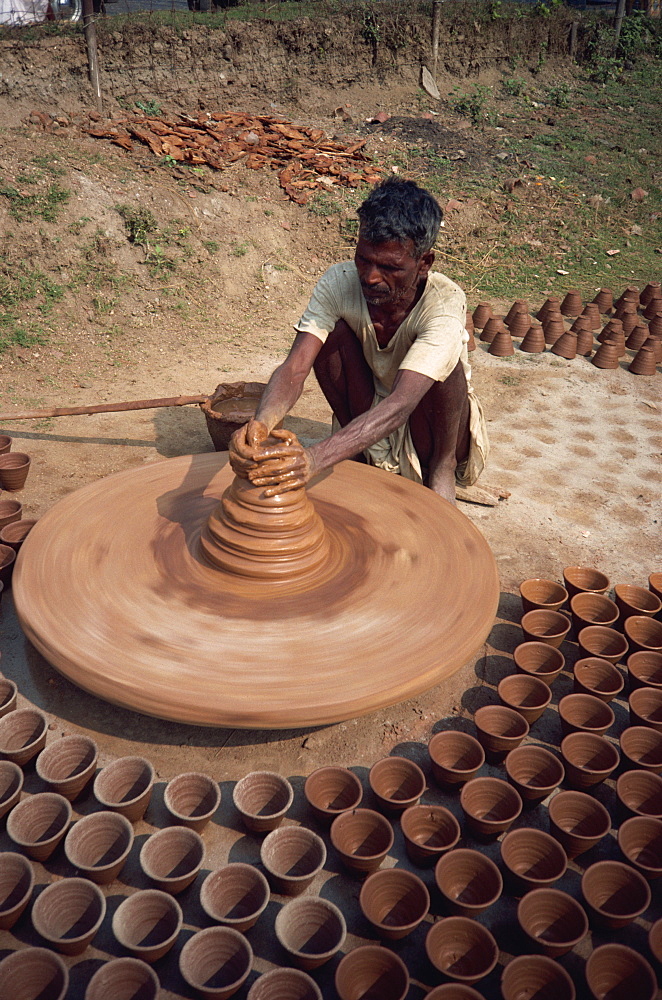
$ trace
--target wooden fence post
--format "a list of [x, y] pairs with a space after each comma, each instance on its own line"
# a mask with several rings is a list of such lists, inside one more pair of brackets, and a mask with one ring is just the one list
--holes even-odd
[[433, 0], [432, 9], [433, 7], [432, 18], [432, 76], [436, 78], [438, 59], [439, 40], [440, 28], [440, 22], [441, 0]]
[[615, 17], [614, 28], [614, 48], [617, 46], [620, 35], [625, 9], [625, 0], [618, 0], [618, 3]]
[[95, 95], [97, 110], [102, 114], [103, 108], [100, 84], [98, 54], [93, 0], [83, 0], [83, 18], [84, 32], [87, 50], [89, 73], [90, 79]]

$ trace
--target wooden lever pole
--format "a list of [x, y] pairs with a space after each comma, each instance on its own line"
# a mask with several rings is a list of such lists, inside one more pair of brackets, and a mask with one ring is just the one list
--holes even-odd
[[44, 408], [15, 412], [0, 413], [0, 422], [27, 419], [44, 418], [137, 410], [163, 407], [182, 406], [205, 402], [209, 398], [206, 394], [205, 395], [180, 396], [102, 404], [87, 406]]

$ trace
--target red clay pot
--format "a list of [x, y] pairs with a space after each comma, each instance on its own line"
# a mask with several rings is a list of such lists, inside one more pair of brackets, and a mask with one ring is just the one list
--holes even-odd
[[181, 928], [183, 919], [181, 908], [177, 902], [170, 894], [154, 889], [138, 891], [127, 897], [116, 910], [112, 919], [112, 928], [114, 936], [123, 948], [142, 960], [151, 964], [166, 954], [173, 946]]
[[554, 311], [548, 310], [542, 322], [546, 345], [553, 345], [565, 331], [565, 324], [560, 311]]
[[27, 907], [31, 897], [34, 884], [34, 872], [31, 864], [23, 855], [9, 851], [1, 851], [0, 856], [0, 930], [8, 930], [13, 927]]
[[316, 769], [306, 780], [304, 787], [304, 794], [317, 820], [327, 826], [338, 815], [345, 811], [358, 807], [362, 801], [363, 790], [360, 780], [350, 769], [336, 766], [327, 766]]
[[562, 791], [552, 797], [548, 809], [551, 834], [557, 839], [564, 849], [568, 858], [572, 859], [595, 847], [608, 833], [611, 827], [611, 818], [604, 806], [590, 795], [577, 791]]
[[554, 581], [535, 578], [523, 581], [520, 585], [519, 590], [524, 614], [533, 610], [557, 611], [568, 599], [568, 594], [565, 588]]
[[353, 874], [364, 875], [378, 869], [393, 845], [394, 835], [391, 825], [385, 817], [375, 811], [361, 808], [343, 813], [334, 820], [330, 829], [330, 839], [346, 868]]
[[0, 761], [0, 818], [6, 815], [14, 806], [19, 800], [23, 784], [23, 773], [19, 766], [12, 762], [6, 761]]
[[573, 333], [578, 333], [587, 331], [591, 333], [591, 339], [593, 339], [592, 324], [590, 320], [586, 316], [580, 315], [572, 322], [570, 329]]
[[315, 877], [322, 869], [326, 861], [326, 848], [323, 839], [304, 826], [286, 825], [271, 831], [261, 845], [260, 858], [274, 891], [289, 896], [297, 896], [309, 887]]
[[627, 666], [630, 692], [640, 687], [652, 687], [662, 689], [662, 652], [640, 651], [630, 655], [627, 660]]
[[417, 803], [426, 789], [426, 781], [424, 773], [415, 763], [406, 758], [397, 756], [389, 756], [379, 760], [370, 768], [368, 780], [380, 810], [389, 814], [396, 814]]
[[556, 355], [568, 360], [574, 359], [577, 355], [577, 347], [578, 343], [577, 334], [570, 332], [565, 332], [555, 341], [551, 348], [551, 352]]
[[48, 727], [47, 717], [40, 711], [30, 708], [25, 708], [12, 711], [0, 719], [0, 758], [11, 761], [22, 767], [35, 757], [44, 748]]
[[624, 945], [615, 942], [598, 946], [589, 956], [585, 969], [587, 985], [594, 1000], [624, 1000], [628, 998], [639, 1000], [654, 1000], [658, 994], [655, 975], [649, 963], [636, 951]]
[[635, 308], [638, 308], [640, 303], [639, 288], [635, 286], [627, 286], [621, 295], [614, 301], [614, 308], [617, 308], [627, 302], [629, 302], [633, 304]]
[[599, 927], [614, 929], [623, 927], [632, 922], [647, 909], [651, 901], [651, 890], [644, 877], [628, 865], [615, 861], [599, 861], [587, 868], [582, 876], [581, 887], [589, 917], [592, 923]]
[[408, 856], [413, 863], [423, 867], [433, 865], [443, 853], [455, 847], [460, 837], [460, 827], [454, 815], [445, 807], [430, 805], [414, 805], [405, 810], [401, 818], [401, 827]]
[[616, 792], [622, 812], [629, 816], [643, 816], [662, 819], [662, 776], [648, 771], [635, 769], [623, 772], [616, 781]]
[[619, 348], [609, 341], [602, 344], [597, 350], [591, 359], [591, 363], [595, 366], [601, 369], [617, 369], [619, 366]]
[[22, 519], [6, 525], [0, 530], [0, 544], [7, 545], [17, 553], [26, 537], [37, 522], [36, 520]]
[[613, 745], [602, 736], [584, 732], [574, 732], [564, 737], [561, 743], [561, 751], [566, 773], [566, 780], [571, 787], [578, 789], [589, 788], [603, 781], [611, 775], [619, 763], [619, 754]]
[[541, 641], [521, 643], [515, 650], [513, 654], [513, 659], [518, 670], [544, 681], [547, 685], [551, 685], [561, 672], [565, 662], [565, 658], [558, 648]]
[[628, 650], [628, 643], [622, 635], [614, 630], [605, 626], [593, 625], [580, 630], [577, 637], [580, 651], [582, 658], [597, 657], [615, 664], [624, 658]]
[[274, 829], [279, 825], [293, 803], [294, 793], [290, 782], [276, 772], [251, 772], [238, 781], [233, 790], [233, 802], [240, 815], [245, 826], [253, 832], [267, 832]]
[[86, 878], [64, 878], [45, 887], [33, 904], [31, 917], [34, 928], [52, 947], [69, 956], [81, 954], [89, 945], [103, 922], [106, 910], [106, 902], [101, 890]]
[[7, 816], [7, 832], [11, 840], [33, 859], [42, 862], [47, 860], [64, 837], [70, 822], [72, 813], [71, 805], [67, 799], [54, 793], [41, 793], [27, 797], [19, 802]]
[[626, 618], [623, 628], [632, 652], [643, 651], [662, 652], [662, 623], [642, 615]]
[[662, 313], [658, 316], [659, 322], [657, 325], [659, 331], [654, 335], [651, 329], [652, 323], [649, 327], [649, 336], [642, 346], [653, 350], [655, 357], [656, 365], [662, 364]]
[[298, 969], [276, 968], [259, 976], [259, 977], [252, 985], [247, 995], [247, 1000], [323, 1000], [321, 991], [312, 978]]
[[560, 311], [560, 297], [552, 296], [545, 300], [545, 301], [536, 314], [537, 318], [542, 321], [548, 313], [550, 311], [555, 312]]
[[198, 994], [207, 1000], [226, 1000], [237, 992], [246, 980], [253, 966], [253, 951], [245, 937], [235, 930], [225, 927], [210, 927], [196, 932], [185, 943], [179, 955], [179, 967], [183, 978]]
[[17, 500], [6, 500], [0, 500], [0, 533], [7, 526], [21, 521], [23, 505]]
[[367, 945], [353, 949], [342, 958], [335, 971], [335, 986], [340, 1000], [365, 1000], [373, 996], [383, 1000], [404, 1000], [409, 989], [409, 976], [407, 968], [402, 959], [387, 948], [376, 945]]
[[576, 661], [573, 669], [574, 679], [574, 692], [588, 694], [608, 703], [620, 694], [624, 687], [624, 680], [620, 670], [608, 661], [597, 657], [589, 657]]
[[0, 996], [9, 997], [13, 1000], [64, 1000], [69, 987], [69, 972], [62, 959], [47, 948], [27, 947], [10, 953], [0, 963]]
[[24, 486], [29, 472], [31, 460], [29, 455], [24, 453], [8, 452], [0, 455], [0, 488], [9, 491], [20, 491]]
[[649, 320], [655, 317], [658, 313], [662, 312], [662, 299], [658, 297], [651, 298], [643, 308], [643, 314], [645, 318]]
[[631, 692], [629, 700], [629, 708], [630, 722], [632, 726], [647, 726], [662, 733], [662, 690], [648, 687], [640, 687]]
[[662, 820], [650, 817], [636, 816], [625, 821], [618, 830], [618, 843], [621, 851], [628, 862], [635, 867], [637, 871], [650, 881], [662, 877]]
[[0, 435], [0, 454], [5, 454], [11, 450], [12, 440], [11, 436], [4, 435]]
[[583, 311], [583, 304], [581, 296], [579, 292], [575, 290], [569, 290], [566, 294], [561, 304], [560, 309], [561, 313], [565, 316], [569, 316], [576, 317]]
[[415, 875], [403, 869], [395, 868], [377, 871], [370, 875], [361, 888], [359, 903], [364, 916], [375, 928], [380, 938], [391, 940], [399, 940], [409, 934], [422, 922], [430, 909], [430, 896], [424, 883]]
[[478, 739], [486, 753], [487, 759], [496, 762], [504, 759], [507, 753], [519, 746], [529, 732], [529, 726], [523, 716], [511, 709], [498, 705], [487, 705], [480, 708], [475, 712], [474, 719]]
[[539, 324], [532, 322], [519, 346], [520, 350], [527, 353], [539, 353], [544, 352], [546, 348], [543, 327]]
[[9, 546], [0, 543], [0, 582], [5, 587], [9, 587], [13, 572], [16, 555], [15, 550]]
[[107, 884], [113, 881], [125, 865], [134, 840], [133, 831], [130, 821], [120, 814], [108, 811], [100, 811], [83, 817], [73, 824], [66, 837], [64, 847], [65, 853], [71, 865], [83, 875], [98, 884]]
[[575, 332], [577, 336], [576, 353], [581, 357], [591, 357], [593, 350], [593, 332], [589, 329], [581, 329]]
[[630, 372], [639, 375], [650, 376], [656, 374], [656, 361], [654, 352], [650, 347], [642, 346], [628, 366]]
[[253, 865], [233, 862], [211, 872], [205, 879], [200, 890], [200, 902], [203, 909], [210, 919], [244, 933], [254, 925], [266, 908], [270, 898], [270, 890], [267, 880], [260, 870]]
[[507, 332], [506, 328], [501, 317], [493, 316], [487, 320], [480, 336], [480, 341], [490, 344], [497, 333], [502, 332]]
[[658, 963], [662, 964], [662, 919], [659, 919], [654, 923], [649, 932], [648, 939], [650, 949]]
[[148, 837], [141, 849], [139, 858], [142, 871], [155, 885], [159, 890], [173, 894], [178, 894], [188, 887], [195, 879], [202, 865], [204, 858], [204, 844], [201, 837], [196, 831], [181, 826], [174, 826], [159, 830]]
[[581, 315], [587, 318], [590, 323], [593, 330], [600, 329], [601, 323], [599, 307], [594, 303], [587, 303], [582, 312]]
[[570, 597], [582, 592], [586, 592], [602, 594], [610, 588], [610, 579], [600, 571], [590, 567], [576, 566], [564, 567], [563, 573], [564, 583]]
[[649, 322], [649, 337], [662, 337], [662, 310], [654, 315]]
[[93, 740], [83, 735], [74, 734], [60, 738], [41, 751], [36, 761], [36, 771], [40, 778], [48, 785], [49, 789], [73, 801], [82, 794], [95, 772], [98, 753], [97, 745]]
[[524, 896], [518, 905], [517, 915], [520, 926], [531, 942], [550, 958], [557, 958], [569, 952], [586, 937], [589, 928], [587, 916], [582, 906], [566, 893], [552, 888], [536, 888]]
[[[346, 937], [346, 923], [341, 911], [333, 904], [325, 899], [315, 896], [306, 896], [289, 901], [278, 912], [275, 921], [275, 931], [277, 939], [292, 961], [300, 968], [307, 971], [320, 967], [335, 955], [343, 945]], [[370, 879], [385, 873], [377, 872], [368, 879], [367, 885]]]
[[662, 572], [654, 572], [649, 575], [648, 581], [650, 590], [662, 601]]
[[660, 282], [654, 281], [648, 283], [644, 288], [640, 294], [640, 304], [645, 307], [651, 299], [662, 297], [662, 286]]
[[472, 315], [473, 323], [475, 329], [480, 330], [484, 328], [485, 324], [493, 315], [490, 303], [482, 302], [477, 305]]
[[501, 842], [501, 857], [507, 872], [511, 891], [516, 897], [520, 897], [534, 889], [549, 887], [566, 873], [567, 857], [563, 848], [555, 838], [540, 830], [528, 827], [521, 827], [508, 833]]
[[524, 614], [521, 620], [521, 625], [526, 641], [535, 642], [542, 642], [555, 648], [559, 648], [570, 630], [570, 621], [568, 617], [557, 611], [534, 610]]
[[509, 309], [505, 317], [504, 322], [508, 327], [516, 315], [521, 313], [528, 314], [529, 310], [529, 303], [525, 300], [521, 299], [519, 300], [515, 300]]
[[101, 770], [96, 777], [93, 788], [96, 799], [104, 808], [121, 814], [134, 823], [142, 818], [150, 801], [154, 780], [154, 769], [149, 761], [141, 757], [122, 757], [113, 761]]
[[535, 676], [521, 673], [505, 676], [498, 684], [497, 693], [503, 705], [521, 715], [530, 727], [543, 713], [551, 701], [551, 692], [549, 686]]
[[623, 332], [626, 339], [629, 338], [630, 334], [637, 328], [640, 322], [639, 316], [635, 310], [624, 311], [621, 315], [621, 319], [623, 324]]
[[575, 1000], [576, 992], [573, 982], [568, 973], [552, 958], [542, 955], [523, 955], [512, 959], [505, 967], [501, 979], [501, 989], [503, 1000], [522, 1000], [522, 998], [541, 998], [548, 997], [554, 1000]]
[[4, 677], [0, 676], [0, 719], [16, 709], [18, 691], [16, 683]]
[[602, 625], [606, 627], [613, 627], [619, 619], [619, 610], [615, 603], [601, 594], [583, 592], [572, 597], [570, 602], [572, 623], [577, 635], [584, 628], [591, 625]]
[[488, 975], [496, 966], [499, 951], [497, 943], [491, 933], [483, 926], [470, 918], [458, 916], [445, 918], [434, 923], [427, 933], [425, 945], [427, 955], [433, 966], [449, 978], [468, 984], [473, 984]]
[[477, 347], [473, 327], [470, 331], [468, 328], [468, 322], [467, 324], [468, 339], [467, 344], [467, 352], [475, 351]]
[[563, 766], [554, 754], [542, 747], [527, 744], [510, 752], [506, 758], [505, 766], [508, 777], [525, 804], [535, 804], [546, 798], [563, 781], [565, 774]]
[[507, 329], [497, 331], [491, 341], [488, 349], [488, 353], [497, 357], [505, 357], [514, 355], [515, 353], [511, 335]]
[[105, 962], [94, 974], [90, 980], [85, 995], [85, 1000], [158, 1000], [160, 993], [160, 984], [157, 975], [150, 967], [140, 960], [132, 957], [122, 957]]
[[459, 983], [447, 983], [436, 987], [426, 994], [426, 1000], [483, 1000], [482, 994], [478, 993], [473, 987]]
[[517, 791], [506, 782], [496, 778], [486, 777], [473, 779], [463, 786], [460, 797], [460, 803], [467, 818], [468, 824], [474, 835], [480, 838], [493, 838], [506, 831], [518, 817], [522, 810], [522, 801]]
[[603, 735], [615, 722], [614, 713], [607, 703], [589, 694], [573, 693], [560, 699], [558, 708], [562, 731], [564, 735], [574, 732], [593, 733], [597, 735]]
[[485, 761], [485, 754], [479, 742], [472, 736], [460, 731], [446, 730], [436, 733], [429, 742], [428, 750], [435, 780], [444, 787], [452, 788], [465, 783], [475, 776]]
[[507, 323], [511, 336], [515, 338], [522, 338], [526, 335], [532, 324], [532, 318], [526, 310], [515, 314], [509, 323]]
[[620, 746], [625, 765], [632, 767], [641, 768], [657, 774], [662, 773], [662, 734], [653, 729], [643, 726], [631, 726], [623, 731], [620, 738]]
[[220, 805], [221, 799], [221, 791], [218, 783], [205, 774], [198, 772], [187, 772], [179, 775], [167, 783], [164, 793], [164, 801], [172, 822], [200, 832], [205, 828]]
[[648, 338], [649, 334], [647, 325], [643, 323], [638, 323], [630, 333], [626, 340], [626, 349], [636, 352], [642, 347]]
[[478, 851], [465, 848], [457, 848], [443, 855], [438, 861], [435, 867], [435, 882], [444, 901], [446, 910], [454, 915], [474, 917], [485, 911], [499, 899], [503, 890], [503, 880], [499, 870], [492, 860]]
[[601, 344], [608, 341], [613, 342], [618, 342], [622, 338], [624, 341], [623, 330], [623, 325], [621, 320], [617, 318], [611, 318], [605, 325], [597, 336], [597, 340]]
[[645, 615], [652, 619], [662, 611], [662, 601], [651, 591], [643, 587], [633, 587], [626, 583], [619, 583], [614, 589], [614, 596], [622, 621], [635, 615]]
[[601, 313], [606, 314], [610, 312], [613, 307], [613, 294], [611, 289], [607, 288], [601, 288], [592, 301], [597, 305]]

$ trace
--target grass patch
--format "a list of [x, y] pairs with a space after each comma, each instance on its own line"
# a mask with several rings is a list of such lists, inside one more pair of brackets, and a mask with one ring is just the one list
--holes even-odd
[[[70, 199], [70, 191], [61, 187], [56, 183], [50, 184], [46, 190], [33, 193], [17, 189], [13, 184], [4, 184], [0, 182], [0, 195], [8, 199], [12, 217], [19, 222], [28, 222], [40, 218], [47, 222], [55, 222], [64, 206]], [[18, 183], [38, 183], [41, 178], [32, 176], [20, 175], [24, 179]]]

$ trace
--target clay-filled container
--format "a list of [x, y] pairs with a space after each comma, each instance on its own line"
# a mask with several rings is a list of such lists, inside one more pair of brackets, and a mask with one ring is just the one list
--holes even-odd
[[622, 813], [628, 816], [643, 816], [662, 819], [662, 776], [648, 771], [635, 769], [623, 772], [616, 781], [616, 792]]
[[12, 711], [0, 719], [0, 758], [11, 761], [22, 767], [35, 757], [44, 748], [48, 727], [47, 717], [40, 711], [30, 708], [25, 708]]
[[273, 830], [280, 824], [293, 802], [293, 788], [287, 779], [274, 772], [260, 771], [262, 772], [251, 772], [238, 781], [233, 790], [233, 802], [240, 815], [245, 826], [253, 832], [263, 833]]
[[600, 571], [590, 567], [576, 566], [564, 567], [563, 573], [564, 583], [570, 597], [582, 592], [586, 592], [602, 594], [610, 588], [610, 579]]
[[537, 323], [531, 323], [519, 346], [520, 350], [527, 353], [539, 353], [544, 352], [546, 348], [543, 327]]
[[36, 771], [40, 778], [48, 785], [50, 790], [56, 792], [73, 801], [81, 794], [90, 781], [96, 769], [98, 750], [96, 743], [91, 739], [82, 735], [74, 734], [60, 738], [41, 751], [36, 761]]
[[552, 346], [565, 331], [565, 324], [559, 310], [555, 311], [549, 310], [542, 321], [542, 323], [546, 345]]
[[579, 315], [583, 309], [583, 304], [581, 296], [577, 290], [569, 290], [562, 301], [560, 308], [561, 313], [565, 316], [569, 316], [574, 317]]
[[204, 858], [204, 844], [200, 835], [195, 831], [185, 827], [174, 826], [154, 832], [144, 843], [140, 852], [140, 865], [143, 872], [160, 890], [174, 894], [180, 893], [194, 881], [202, 865]]
[[577, 335], [576, 352], [580, 357], [591, 357], [593, 350], [593, 332], [589, 329], [581, 329], [574, 331]]
[[19, 802], [7, 816], [7, 832], [12, 841], [33, 859], [42, 862], [49, 858], [66, 834], [72, 815], [71, 805], [67, 799], [55, 793], [41, 793], [27, 797]]
[[112, 924], [113, 934], [121, 946], [135, 956], [151, 964], [166, 954], [174, 944], [182, 925], [183, 916], [180, 906], [170, 894], [153, 889], [136, 891], [122, 902], [113, 915]]
[[15, 710], [16, 709], [18, 689], [16, 683], [4, 677], [0, 677], [0, 718]]
[[564, 735], [573, 732], [584, 732], [602, 735], [615, 723], [614, 713], [607, 703], [589, 694], [573, 693], [560, 699], [558, 708], [562, 731]]
[[648, 338], [649, 334], [647, 325], [639, 322], [630, 333], [626, 340], [626, 348], [631, 351], [638, 352]]
[[549, 611], [557, 611], [568, 599], [567, 590], [562, 585], [550, 580], [534, 578], [521, 582], [519, 589], [524, 613], [537, 609]]
[[662, 652], [662, 622], [650, 618], [644, 615], [636, 615], [626, 619], [623, 625], [624, 631], [632, 652], [645, 651]]
[[389, 814], [396, 814], [417, 803], [427, 787], [424, 772], [412, 761], [404, 757], [390, 756], [378, 760], [370, 769], [368, 778], [370, 786], [380, 809]]
[[330, 840], [346, 868], [353, 874], [363, 875], [377, 870], [393, 846], [394, 834], [392, 826], [384, 816], [373, 810], [361, 808], [342, 813], [333, 822], [330, 829]]
[[[318, 896], [305, 896], [290, 901], [278, 911], [274, 927], [277, 939], [292, 961], [300, 968], [308, 971], [320, 967], [332, 958], [342, 946], [346, 937], [346, 924], [342, 912], [332, 903]], [[377, 872], [371, 878], [382, 873]]]
[[576, 661], [573, 669], [575, 693], [589, 694], [605, 702], [609, 702], [622, 693], [624, 686], [624, 679], [620, 670], [613, 664], [606, 660], [596, 657], [589, 657]]
[[253, 964], [253, 951], [245, 937], [236, 930], [225, 927], [210, 927], [195, 933], [185, 942], [179, 957], [179, 967], [183, 978], [200, 996], [209, 1000], [225, 1000], [235, 994], [247, 979]]
[[30, 468], [30, 456], [24, 453], [15, 452], [0, 454], [0, 488], [9, 491], [19, 491], [24, 487]]
[[281, 968], [275, 968], [259, 977], [252, 985], [247, 995], [247, 1000], [323, 1000], [321, 991], [313, 979], [305, 973], [297, 969]]
[[532, 318], [525, 309], [516, 313], [507, 325], [510, 331], [511, 337], [518, 338], [523, 338], [528, 331], [532, 323]]
[[86, 878], [64, 878], [45, 887], [33, 904], [31, 917], [34, 928], [50, 945], [65, 955], [79, 955], [88, 947], [100, 927], [106, 913], [106, 902], [101, 890]]
[[150, 801], [155, 776], [153, 767], [149, 761], [141, 757], [121, 757], [111, 762], [97, 774], [93, 788], [96, 799], [104, 808], [122, 814], [133, 823], [142, 818]]
[[547, 956], [557, 958], [572, 950], [587, 935], [589, 927], [587, 916], [581, 905], [567, 893], [551, 888], [536, 888], [524, 896], [518, 904], [517, 916], [520, 926], [531, 942]]
[[436, 987], [426, 994], [426, 1000], [483, 1000], [482, 994], [470, 986], [460, 983], [447, 983]]
[[273, 888], [278, 893], [295, 896], [303, 892], [322, 869], [326, 861], [326, 848], [323, 839], [304, 826], [286, 825], [272, 831], [267, 836], [260, 847], [260, 858]]
[[603, 659], [615, 664], [624, 658], [628, 650], [628, 641], [621, 634], [610, 628], [603, 626], [595, 625], [586, 627], [580, 630], [577, 637], [581, 658], [596, 657]]
[[6, 453], [10, 451], [13, 439], [9, 436], [5, 435], [0, 435], [0, 454]]
[[619, 754], [614, 745], [602, 736], [584, 732], [573, 732], [563, 738], [560, 748], [566, 772], [566, 779], [571, 788], [580, 789], [589, 788], [603, 781], [610, 776], [619, 764]]
[[6, 525], [0, 531], [0, 543], [9, 546], [17, 553], [26, 537], [37, 522], [35, 519], [23, 519]]
[[581, 886], [589, 918], [597, 927], [614, 929], [623, 927], [632, 922], [647, 909], [651, 901], [651, 890], [645, 878], [626, 863], [615, 861], [599, 861], [587, 868], [582, 877]]
[[529, 310], [529, 305], [526, 300], [520, 299], [513, 302], [505, 316], [504, 323], [509, 326], [517, 314], [523, 313], [528, 314]]
[[254, 417], [263, 392], [266, 387], [265, 383], [249, 382], [220, 383], [212, 396], [199, 405], [204, 414], [209, 434], [216, 451], [227, 451], [232, 434]]
[[16, 500], [0, 500], [0, 532], [13, 523], [19, 523], [22, 516], [22, 504]]
[[501, 979], [501, 991], [503, 1000], [523, 1000], [523, 998], [535, 998], [541, 1000], [575, 1000], [576, 994], [574, 983], [565, 969], [552, 958], [545, 955], [522, 955], [512, 959], [505, 967]]
[[611, 827], [611, 818], [604, 806], [590, 795], [576, 791], [562, 791], [551, 798], [548, 808], [551, 834], [557, 839], [564, 849], [568, 858], [572, 859], [595, 847], [608, 833]]
[[473, 322], [475, 329], [481, 330], [484, 328], [485, 324], [492, 316], [492, 309], [490, 303], [484, 302], [480, 302], [476, 307], [472, 314]]
[[46, 948], [27, 947], [10, 953], [0, 963], [0, 995], [15, 1000], [64, 1000], [68, 990], [69, 980], [69, 972], [63, 961], [58, 955]]
[[653, 349], [644, 345], [638, 351], [628, 366], [629, 371], [634, 374], [645, 376], [656, 375], [656, 359]]
[[620, 355], [618, 346], [610, 341], [606, 341], [600, 345], [591, 359], [591, 363], [596, 367], [606, 370], [615, 369], [619, 368], [619, 359]]
[[662, 964], [662, 919], [659, 919], [651, 926], [648, 937], [649, 946], [651, 951], [658, 963]]
[[631, 726], [647, 726], [662, 733], [662, 689], [640, 687], [631, 692], [629, 700], [629, 712]]
[[615, 625], [619, 617], [619, 611], [615, 603], [601, 594], [584, 592], [577, 594], [571, 598], [570, 604], [572, 621], [576, 634], [583, 628], [593, 625], [601, 625], [608, 627]]
[[553, 296], [546, 299], [535, 315], [541, 322], [550, 311], [555, 312], [560, 311], [560, 298], [556, 296]]
[[498, 705], [487, 705], [480, 708], [475, 712], [474, 719], [478, 738], [489, 760], [496, 762], [504, 759], [506, 754], [520, 745], [529, 732], [529, 726], [523, 716], [512, 709]]
[[409, 990], [409, 975], [407, 967], [400, 957], [387, 948], [376, 945], [367, 945], [352, 949], [341, 960], [335, 972], [335, 986], [340, 1000], [368, 1000], [373, 997], [382, 1000], [404, 1000]]
[[624, 759], [624, 766], [640, 768], [651, 771], [656, 774], [662, 773], [662, 733], [645, 726], [632, 726], [625, 729], [621, 735], [620, 740], [621, 751]]
[[362, 784], [357, 776], [349, 769], [338, 766], [327, 766], [316, 769], [306, 780], [304, 786], [304, 794], [316, 819], [325, 825], [329, 825], [335, 817], [345, 811], [356, 808], [360, 805], [363, 794]]
[[0, 819], [4, 816], [13, 808], [20, 798], [24, 778], [23, 773], [19, 766], [10, 761], [0, 761]]
[[534, 889], [549, 887], [566, 873], [567, 857], [563, 848], [555, 838], [540, 830], [528, 827], [521, 827], [508, 833], [501, 843], [501, 855], [508, 877], [508, 881], [512, 894], [518, 897]]
[[521, 673], [505, 676], [499, 683], [497, 690], [498, 695], [504, 706], [517, 712], [530, 725], [540, 717], [551, 701], [551, 690], [547, 684], [535, 676]]
[[591, 996], [596, 1000], [654, 1000], [658, 994], [655, 974], [649, 963], [634, 949], [618, 943], [608, 943], [597, 947], [589, 956], [585, 968], [586, 980]]
[[34, 872], [31, 864], [23, 855], [9, 851], [1, 851], [0, 856], [0, 930], [7, 930], [12, 928], [25, 910], [30, 900], [34, 884]]
[[498, 946], [490, 931], [472, 919], [460, 916], [454, 916], [437, 921], [430, 928], [426, 936], [425, 947], [427, 955], [433, 966], [449, 978], [468, 984], [473, 984], [488, 975], [496, 966], [499, 951]]
[[84, 816], [74, 823], [65, 838], [64, 851], [71, 865], [88, 878], [99, 884], [108, 884], [116, 878], [126, 862], [134, 840], [132, 825], [128, 819], [120, 814], [109, 811], [101, 811]]
[[525, 745], [514, 750], [506, 757], [505, 766], [508, 777], [520, 795], [524, 803], [534, 805], [548, 796], [563, 780], [565, 773], [563, 766], [554, 754], [542, 747], [531, 745]]
[[435, 881], [444, 901], [446, 910], [454, 915], [474, 917], [483, 912], [495, 903], [500, 897], [503, 890], [503, 881], [500, 871], [491, 859], [478, 851], [466, 848], [457, 848], [443, 855], [438, 861], [435, 867]]
[[97, 970], [89, 981], [85, 995], [85, 1000], [158, 1000], [160, 993], [160, 984], [156, 973], [145, 963], [139, 959], [126, 956], [108, 961]]
[[507, 830], [518, 817], [522, 809], [522, 800], [517, 791], [506, 782], [498, 778], [485, 777], [473, 779], [462, 788], [460, 802], [468, 821], [469, 827], [475, 836], [482, 838], [492, 838]]
[[487, 320], [480, 336], [480, 341], [490, 344], [498, 332], [507, 332], [506, 328], [501, 317], [497, 316], [491, 316]]
[[188, 772], [179, 775], [169, 782], [164, 791], [164, 801], [172, 822], [200, 832], [204, 829], [220, 805], [221, 793], [219, 784], [204, 773]]
[[555, 648], [559, 648], [570, 629], [570, 620], [560, 612], [556, 611], [534, 610], [524, 614], [521, 620], [521, 625], [526, 641], [537, 642], [542, 642]]
[[428, 749], [434, 778], [442, 787], [452, 788], [462, 784], [474, 777], [485, 761], [485, 754], [479, 742], [472, 736], [461, 731], [445, 730], [437, 733], [429, 740]]
[[260, 916], [265, 910], [270, 898], [270, 890], [266, 877], [258, 868], [249, 864], [234, 862], [213, 871], [205, 878], [200, 890], [200, 902], [203, 909], [210, 919], [227, 926], [231, 926], [242, 933], [254, 926]]
[[379, 937], [389, 940], [398, 940], [409, 934], [422, 922], [430, 909], [430, 896], [424, 883], [415, 875], [403, 869], [393, 868], [374, 872], [368, 878], [362, 886], [359, 899], [361, 909], [364, 915], [377, 931]]
[[654, 572], [649, 575], [648, 581], [649, 589], [662, 601], [662, 572]]
[[599, 310], [602, 314], [606, 314], [610, 312], [613, 307], [613, 294], [611, 289], [607, 288], [601, 288], [592, 301], [598, 306]]
[[16, 555], [15, 550], [8, 545], [0, 544], [0, 582], [5, 587], [9, 586], [13, 572]]
[[635, 816], [625, 821], [620, 827], [618, 833], [618, 844], [626, 860], [631, 864], [649, 881], [662, 876], [662, 820], [643, 816]]
[[640, 651], [630, 655], [627, 660], [628, 679], [630, 692], [640, 687], [651, 687], [662, 689], [662, 652]]
[[497, 331], [491, 341], [488, 349], [488, 353], [497, 357], [505, 357], [514, 355], [515, 352], [510, 332], [506, 329]]
[[520, 672], [534, 676], [550, 686], [564, 667], [565, 658], [559, 649], [543, 642], [534, 641], [520, 644], [515, 650], [513, 654], [514, 663]]
[[577, 335], [571, 331], [566, 331], [557, 339], [551, 347], [551, 352], [556, 355], [565, 359], [570, 360], [574, 359], [577, 355], [577, 348], [578, 342]]
[[401, 827], [408, 856], [414, 864], [424, 867], [433, 865], [443, 853], [455, 847], [460, 837], [460, 826], [454, 815], [447, 809], [441, 806], [420, 804], [409, 807], [401, 816]]

